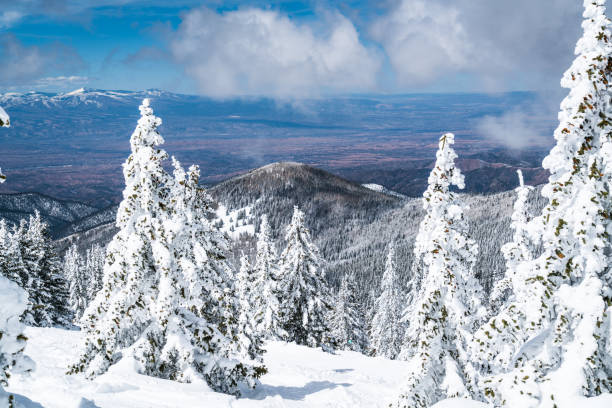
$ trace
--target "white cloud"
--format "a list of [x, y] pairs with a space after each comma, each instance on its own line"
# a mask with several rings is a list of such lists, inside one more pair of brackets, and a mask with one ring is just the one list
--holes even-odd
[[21, 12], [13, 10], [9, 10], [7, 11], [3, 11], [0, 15], [0, 28], [6, 28], [11, 26], [18, 21], [24, 16]]
[[71, 87], [76, 85], [80, 85], [88, 83], [90, 78], [83, 76], [57, 76], [53, 77], [47, 77], [36, 80], [36, 84], [42, 88], [53, 88], [55, 89], [60, 88]]
[[250, 8], [219, 14], [204, 8], [191, 11], [185, 15], [183, 21], [172, 39], [170, 47], [175, 60], [183, 66], [187, 74], [195, 80], [202, 93], [216, 97], [225, 97], [239, 95], [263, 95], [279, 97], [311, 96], [327, 92], [366, 91], [375, 89], [380, 63], [379, 55], [362, 44], [355, 26], [340, 14], [327, 15], [324, 24], [319, 25], [326, 30], [316, 30], [305, 24], [298, 25], [287, 17], [277, 12]]
[[572, 60], [572, 51], [580, 33], [582, 5], [574, 0], [524, 0], [502, 1], [480, 0], [400, 0], [394, 8], [373, 22], [370, 31], [374, 39], [382, 45], [401, 86], [411, 88], [447, 80], [449, 76], [467, 75], [478, 84], [470, 84], [472, 89], [480, 83], [480, 88], [494, 90], [555, 88], [562, 73]]

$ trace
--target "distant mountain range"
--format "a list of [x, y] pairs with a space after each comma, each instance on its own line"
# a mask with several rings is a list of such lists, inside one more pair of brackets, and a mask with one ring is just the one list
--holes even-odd
[[[129, 154], [129, 138], [139, 117], [138, 106], [144, 97], [151, 98], [155, 111], [163, 120], [161, 131], [166, 140], [165, 149], [186, 164], [196, 163], [202, 167], [203, 181], [211, 185], [271, 162], [292, 161], [307, 163], [340, 175], [359, 184], [374, 183], [407, 196], [421, 195], [435, 154], [435, 142], [442, 132], [456, 132], [459, 164], [466, 171], [468, 192], [501, 192], [515, 185], [515, 168], [523, 168], [528, 182], [536, 184], [546, 179], [546, 173], [539, 167], [548, 147], [535, 145], [521, 151], [513, 151], [474, 132], [475, 125], [481, 117], [499, 115], [533, 102], [537, 95], [527, 92], [490, 95], [472, 94], [449, 94], [371, 96], [285, 101], [256, 98], [219, 101], [197, 96], [176, 94], [155, 89], [137, 92], [79, 89], [68, 93], [57, 94], [38, 92], [0, 94], [0, 104], [11, 114], [12, 126], [0, 133], [3, 169], [10, 181], [0, 186], [0, 193], [39, 192], [60, 198], [80, 201], [101, 208], [118, 201], [123, 184], [121, 164]], [[541, 117], [542, 132], [551, 132], [554, 125], [549, 118]]]

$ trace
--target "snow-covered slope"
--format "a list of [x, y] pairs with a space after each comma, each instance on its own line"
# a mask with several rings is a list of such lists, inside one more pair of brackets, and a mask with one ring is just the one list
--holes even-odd
[[[385, 407], [396, 395], [403, 382], [407, 363], [379, 358], [367, 357], [358, 353], [345, 351], [332, 355], [316, 349], [279, 342], [267, 342], [264, 360], [269, 372], [261, 378], [261, 384], [254, 390], [247, 390], [241, 399], [211, 391], [205, 383], [184, 384], [145, 376], [136, 373], [132, 364], [126, 359], [111, 368], [109, 372], [92, 381], [87, 380], [82, 377], [65, 375], [66, 368], [80, 342], [81, 332], [50, 328], [29, 328], [24, 333], [29, 338], [25, 352], [37, 365], [35, 372], [28, 377], [12, 376], [8, 391], [17, 395], [17, 401], [25, 408], [172, 408], [176, 407], [245, 408], [267, 407], [272, 408], [294, 407], [331, 408], [368, 408]], [[431, 408], [486, 408], [486, 404], [460, 399], [452, 399], [440, 402]], [[581, 401], [580, 408], [603, 408], [612, 406], [612, 394], [606, 394], [599, 397]]]
[[104, 408], [195, 407], [233, 408], [248, 407], [318, 407], [350, 408], [361, 407], [383, 407], [397, 392], [406, 363], [378, 358], [370, 358], [354, 352], [341, 352], [336, 355], [331, 355], [320, 350], [279, 342], [268, 343], [264, 361], [270, 373], [261, 378], [261, 385], [253, 391], [247, 391], [241, 399], [211, 391], [205, 383], [185, 384], [139, 375], [127, 359], [112, 367], [108, 373], [91, 382], [79, 376], [66, 376], [65, 372], [69, 361], [74, 358], [81, 332], [49, 328], [28, 328], [25, 333], [29, 339], [26, 353], [37, 363], [37, 369], [29, 378], [17, 376], [12, 378], [8, 391], [24, 396], [47, 408], [96, 407]]
[[379, 192], [388, 195], [396, 197], [403, 199], [407, 199], [408, 197], [404, 195], [388, 189], [385, 187], [379, 184], [372, 183], [368, 183], [366, 184], [362, 184], [362, 186], [371, 190]]

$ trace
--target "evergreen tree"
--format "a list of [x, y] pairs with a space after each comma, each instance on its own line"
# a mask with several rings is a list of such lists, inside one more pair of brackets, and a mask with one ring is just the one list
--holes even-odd
[[403, 325], [400, 321], [401, 316], [402, 298], [402, 293], [400, 288], [395, 260], [395, 247], [392, 242], [389, 247], [385, 268], [380, 287], [380, 293], [374, 304], [374, 313], [371, 324], [370, 333], [370, 346], [373, 355], [385, 357], [391, 359], [395, 359], [399, 354], [403, 333]]
[[304, 226], [304, 214], [296, 206], [290, 223], [287, 228], [285, 237], [287, 245], [280, 258], [280, 280], [281, 318], [287, 341], [291, 341], [312, 347], [328, 346], [331, 339], [331, 332], [327, 319], [331, 310], [331, 301], [320, 255], [316, 246], [312, 243], [309, 230]]
[[423, 276], [420, 290], [409, 310], [404, 347], [411, 349], [407, 382], [402, 393], [392, 406], [399, 407], [428, 407], [443, 399], [456, 396], [467, 397], [474, 395], [474, 371], [469, 361], [467, 350], [472, 331], [476, 328], [485, 309], [480, 306], [481, 288], [473, 273], [477, 252], [476, 243], [467, 236], [467, 227], [463, 215], [464, 210], [457, 202], [455, 194], [450, 189], [451, 185], [464, 188], [464, 177], [454, 163], [457, 156], [453, 149], [454, 135], [449, 133], [441, 136], [436, 162], [428, 180], [429, 185], [424, 195], [423, 204], [426, 214], [420, 226], [415, 245], [415, 254], [423, 257]]
[[541, 216], [530, 223], [529, 228], [542, 236], [542, 254], [532, 261], [523, 262], [517, 268], [517, 275], [513, 280], [514, 300], [503, 307], [500, 312], [479, 330], [474, 345], [475, 360], [480, 362], [484, 377], [482, 384], [486, 398], [496, 405], [531, 407], [581, 406], [575, 399], [584, 396], [593, 396], [612, 391], [612, 364], [610, 340], [612, 293], [612, 275], [610, 271], [612, 199], [610, 192], [612, 172], [612, 118], [610, 82], [612, 78], [612, 40], [609, 20], [605, 14], [604, 0], [584, 0], [583, 34], [576, 47], [577, 57], [561, 81], [562, 86], [571, 90], [561, 104], [560, 123], [555, 132], [556, 145], [542, 163], [551, 175], [542, 193], [549, 201]]
[[256, 259], [254, 269], [255, 282], [253, 284], [253, 317], [257, 331], [266, 338], [275, 339], [283, 338], [286, 334], [283, 330], [279, 315], [279, 311], [278, 282], [279, 278], [278, 273], [278, 258], [271, 235], [270, 227], [267, 220], [267, 216], [263, 215], [261, 220], [260, 231], [257, 237], [257, 246]]
[[491, 293], [489, 306], [492, 314], [496, 314], [505, 302], [513, 298], [512, 283], [517, 274], [517, 269], [520, 264], [524, 262], [532, 259], [532, 240], [527, 226], [531, 218], [527, 204], [529, 194], [533, 187], [524, 185], [523, 176], [521, 170], [517, 170], [519, 181], [519, 187], [516, 188], [517, 196], [512, 217], [511, 227], [514, 231], [513, 239], [514, 240], [502, 246], [501, 250], [506, 261], [506, 273], [504, 277], [496, 283]]
[[332, 318], [332, 334], [338, 346], [343, 349], [361, 352], [367, 348], [367, 337], [364, 327], [364, 319], [356, 299], [356, 286], [353, 274], [348, 274], [343, 277], [339, 291], [336, 297]]
[[30, 216], [27, 225], [22, 222], [14, 234], [13, 240], [19, 245], [22, 263], [14, 265], [14, 269], [19, 270], [22, 266], [27, 276], [23, 276], [21, 285], [28, 294], [30, 306], [24, 317], [24, 321], [29, 325], [45, 327], [54, 326], [70, 326], [73, 316], [68, 304], [69, 297], [68, 284], [61, 271], [61, 262], [54, 249], [53, 244], [47, 232], [48, 227], [41, 219], [40, 215], [37, 211], [34, 216]]
[[86, 252], [84, 269], [85, 267], [85, 276], [88, 282], [87, 293], [87, 304], [93, 300], [98, 292], [102, 290], [103, 284], [103, 273], [106, 253], [104, 248], [97, 244], [93, 244]]
[[262, 353], [263, 336], [256, 329], [256, 323], [254, 317], [254, 282], [255, 280], [254, 271], [249, 261], [247, 256], [243, 255], [240, 260], [241, 264], [239, 272], [237, 276], [237, 289], [239, 308], [239, 314], [238, 323], [240, 330], [240, 340], [242, 343], [242, 347], [247, 349], [251, 358], [258, 358]]
[[75, 322], [80, 320], [89, 302], [89, 288], [91, 284], [88, 274], [86, 273], [85, 266], [74, 243], [66, 252], [64, 258], [63, 270], [65, 278], [69, 281], [69, 304], [74, 313]]
[[233, 277], [224, 254], [228, 247], [222, 236], [210, 225], [205, 216], [209, 208], [208, 196], [198, 187], [199, 169], [193, 166], [187, 174], [176, 160], [174, 178], [161, 167], [168, 154], [157, 147], [164, 142], [157, 130], [162, 121], [154, 115], [146, 98], [140, 108], [142, 116], [131, 138], [132, 153], [124, 165], [126, 188], [117, 216], [117, 226], [120, 230], [109, 245], [104, 268], [103, 288], [87, 309], [82, 320], [87, 335], [79, 361], [70, 367], [70, 373], [84, 372], [89, 378], [103, 373], [120, 357], [119, 350], [130, 347], [141, 373], [187, 383], [201, 377], [216, 391], [238, 394], [238, 384], [244, 381], [253, 387], [257, 377], [266, 372], [259, 355], [251, 358], [240, 340], [241, 334], [237, 319], [238, 305], [234, 295]]

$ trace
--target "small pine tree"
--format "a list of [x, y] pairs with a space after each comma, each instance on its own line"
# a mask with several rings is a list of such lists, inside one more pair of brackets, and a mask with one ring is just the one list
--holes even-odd
[[531, 217], [527, 203], [529, 194], [533, 187], [524, 185], [523, 176], [521, 170], [517, 170], [519, 181], [519, 187], [516, 188], [517, 196], [512, 217], [511, 228], [514, 230], [513, 241], [502, 246], [501, 250], [506, 261], [506, 273], [504, 277], [496, 283], [491, 293], [489, 306], [491, 314], [494, 315], [498, 312], [504, 303], [511, 301], [513, 296], [512, 289], [512, 283], [517, 275], [517, 269], [520, 264], [533, 259], [531, 240], [529, 230], [527, 226], [532, 217]]
[[280, 277], [281, 319], [283, 323], [283, 329], [287, 334], [286, 340], [313, 347], [328, 346], [331, 339], [331, 331], [327, 320], [331, 309], [331, 301], [320, 255], [316, 246], [312, 243], [309, 230], [304, 226], [304, 214], [295, 206], [291, 222], [287, 228], [285, 237], [287, 245], [280, 258]]
[[332, 335], [339, 348], [360, 352], [364, 351], [367, 347], [367, 337], [364, 326], [364, 319], [356, 299], [356, 283], [352, 274], [348, 274], [343, 277], [333, 310], [331, 321], [332, 328]]
[[390, 243], [385, 268], [380, 287], [380, 294], [376, 300], [373, 307], [374, 313], [371, 324], [370, 333], [370, 348], [373, 355], [380, 356], [391, 359], [395, 359], [398, 355], [401, 345], [404, 330], [403, 323], [400, 323], [402, 303], [402, 293], [400, 288], [395, 259], [395, 245]]
[[88, 274], [86, 273], [85, 266], [78, 252], [77, 246], [74, 244], [69, 247], [64, 256], [63, 271], [65, 277], [69, 283], [69, 304], [74, 313], [75, 322], [80, 320], [89, 302], [89, 288], [91, 284]]
[[271, 235], [270, 227], [267, 220], [267, 216], [263, 215], [261, 220], [260, 229], [257, 239], [257, 246], [256, 259], [254, 267], [253, 300], [253, 317], [255, 321], [256, 329], [264, 338], [275, 339], [283, 338], [287, 335], [283, 330], [280, 320], [279, 311], [280, 305], [278, 291], [279, 279], [278, 262], [279, 262]]
[[473, 272], [477, 251], [476, 243], [467, 236], [467, 226], [463, 216], [463, 209], [456, 201], [455, 194], [450, 190], [451, 184], [463, 189], [465, 180], [454, 162], [457, 156], [452, 147], [454, 140], [454, 134], [445, 134], [440, 139], [436, 162], [429, 178], [429, 185], [424, 195], [423, 203], [426, 214], [420, 226], [415, 245], [415, 255], [423, 255], [422, 285], [409, 310], [404, 346], [411, 349], [407, 382], [403, 391], [392, 406], [405, 408], [428, 407], [443, 399], [451, 397], [472, 397], [476, 391], [474, 386], [475, 374], [470, 362], [467, 350], [471, 337], [484, 313], [479, 301], [483, 292]]
[[52, 242], [47, 231], [48, 227], [41, 219], [40, 215], [37, 211], [34, 216], [30, 216], [28, 223], [22, 222], [19, 228], [15, 231], [13, 239], [19, 247], [21, 254], [21, 259], [17, 258], [12, 268], [14, 270], [13, 275], [20, 273], [25, 273], [21, 280], [21, 285], [28, 294], [30, 306], [24, 317], [24, 321], [29, 325], [45, 327], [56, 326], [70, 327], [73, 315], [69, 307], [69, 297], [68, 284], [61, 271], [61, 262], [54, 250]]
[[98, 292], [102, 290], [105, 258], [106, 254], [104, 248], [97, 244], [93, 244], [86, 252], [84, 268], [85, 270], [85, 276], [88, 282], [87, 293], [87, 304], [89, 304], [95, 297]]
[[561, 104], [560, 123], [555, 132], [556, 145], [544, 160], [543, 167], [551, 171], [549, 181], [541, 193], [549, 200], [541, 217], [534, 219], [528, 226], [542, 238], [542, 254], [533, 260], [519, 263], [513, 283], [514, 300], [505, 305], [476, 335], [474, 345], [474, 360], [482, 364], [484, 396], [495, 405], [530, 407], [581, 406], [579, 399], [584, 396], [593, 396], [612, 391], [612, 360], [610, 356], [610, 332], [612, 313], [612, 280], [610, 271], [612, 202], [610, 187], [612, 183], [612, 107], [610, 83], [612, 79], [612, 33], [610, 20], [605, 16], [605, 0], [584, 0], [583, 35], [576, 47], [577, 56], [560, 83], [571, 91]]

